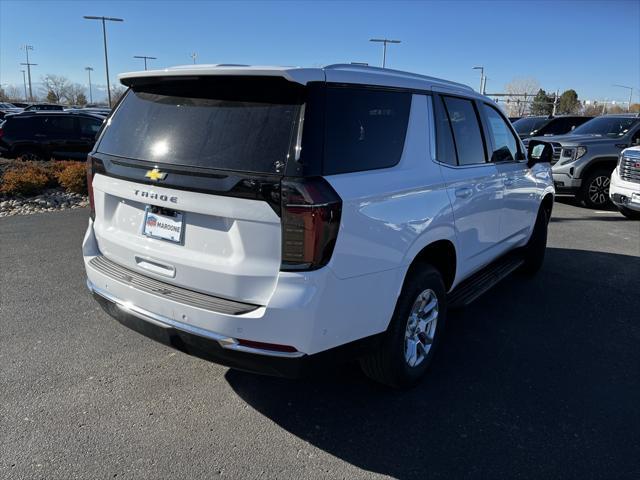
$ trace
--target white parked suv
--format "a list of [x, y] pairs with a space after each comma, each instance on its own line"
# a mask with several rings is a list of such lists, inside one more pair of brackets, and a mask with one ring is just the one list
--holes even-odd
[[367, 375], [391, 386], [410, 386], [425, 373], [443, 332], [449, 305], [465, 305], [513, 271], [535, 272], [542, 264], [554, 193], [550, 167], [552, 147], [533, 140], [528, 155], [510, 123], [493, 102], [464, 85], [410, 73], [352, 65], [337, 65], [313, 69], [201, 65], [120, 75], [120, 81], [130, 88], [112, 113], [87, 161], [92, 211], [83, 246], [88, 286], [107, 312], [127, 326], [181, 350], [238, 369], [294, 377], [326, 363], [357, 357]]
[[621, 152], [617, 166], [612, 173], [610, 181], [609, 196], [620, 212], [629, 219], [640, 220], [640, 146], [627, 148]]

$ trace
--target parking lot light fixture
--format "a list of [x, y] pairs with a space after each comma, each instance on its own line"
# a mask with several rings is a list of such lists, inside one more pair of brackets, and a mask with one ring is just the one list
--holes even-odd
[[91, 77], [91, 73], [94, 69], [92, 67], [88, 66], [84, 68], [88, 73], [89, 86], [90, 102], [91, 103], [93, 103], [92, 96], [92, 90]]
[[612, 85], [616, 87], [628, 89], [630, 91], [629, 95], [628, 110], [629, 113], [631, 110], [631, 105], [633, 93], [633, 87], [617, 84]]
[[144, 59], [144, 69], [146, 72], [147, 68], [147, 60], [153, 60], [157, 59], [156, 57], [146, 56], [133, 56], [133, 58], [142, 59]]
[[379, 43], [383, 43], [383, 55], [382, 68], [386, 68], [386, 56], [387, 44], [398, 44], [402, 42], [399, 40], [385, 39], [387, 38], [381, 39], [374, 38], [369, 40], [371, 41], [369, 42]]
[[478, 70], [480, 70], [481, 75], [480, 76], [480, 85], [479, 92], [482, 94], [486, 93], [485, 92], [485, 81], [484, 70], [484, 66], [475, 66], [471, 69]]
[[108, 60], [107, 44], [106, 29], [106, 21], [123, 22], [124, 20], [120, 18], [99, 16], [84, 16], [85, 19], [92, 20], [100, 20], [102, 23], [103, 39], [104, 45], [105, 61], [108, 99], [109, 107], [112, 107], [110, 85], [109, 75]]

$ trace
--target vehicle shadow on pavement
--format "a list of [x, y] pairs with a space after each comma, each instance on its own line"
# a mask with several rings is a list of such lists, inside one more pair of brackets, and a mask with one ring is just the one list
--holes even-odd
[[465, 309], [451, 312], [444, 342], [423, 383], [409, 391], [390, 391], [367, 380], [354, 364], [328, 371], [325, 375], [294, 381], [258, 376], [230, 370], [225, 376], [233, 389], [249, 405], [286, 430], [322, 450], [362, 469], [399, 478], [636, 478], [640, 469], [640, 338], [638, 280], [640, 261], [638, 257], [549, 247], [543, 269], [533, 279], [514, 275]]

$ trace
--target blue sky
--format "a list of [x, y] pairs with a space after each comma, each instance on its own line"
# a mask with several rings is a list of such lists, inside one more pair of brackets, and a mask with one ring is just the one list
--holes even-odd
[[34, 83], [47, 73], [65, 75], [75, 82], [87, 84], [85, 66], [94, 66], [93, 78], [94, 84], [106, 84], [100, 22], [83, 20], [82, 15], [100, 15], [122, 17], [125, 22], [108, 24], [110, 70], [113, 83], [117, 73], [143, 69], [141, 60], [132, 59], [133, 54], [159, 57], [149, 65], [156, 67], [191, 63], [190, 52], [198, 52], [197, 63], [234, 63], [312, 66], [355, 61], [378, 65], [381, 61], [381, 46], [367, 42], [372, 37], [401, 38], [402, 44], [389, 46], [387, 66], [441, 77], [479, 87], [479, 73], [471, 69], [475, 65], [485, 65], [488, 92], [502, 91], [507, 83], [518, 77], [533, 77], [547, 90], [574, 88], [582, 99], [627, 100], [628, 91], [611, 86], [616, 83], [635, 87], [634, 102], [640, 102], [640, 0], [570, 2], [566, 1], [352, 2], [279, 2], [143, 1], [72, 1], [0, 0], [0, 84], [23, 86], [19, 63], [26, 61], [19, 45], [28, 43], [34, 46], [31, 56]]

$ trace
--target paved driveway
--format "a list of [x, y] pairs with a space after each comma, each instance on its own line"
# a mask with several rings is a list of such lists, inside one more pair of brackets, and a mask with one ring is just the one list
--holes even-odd
[[447, 336], [424, 384], [408, 392], [387, 391], [367, 381], [353, 364], [323, 376], [295, 382], [240, 373], [178, 353], [126, 329], [101, 312], [85, 290], [80, 247], [87, 211], [73, 211], [0, 219], [0, 478], [152, 478], [418, 478], [423, 479], [448, 478], [640, 478], [640, 222], [631, 222], [614, 212], [596, 212], [561, 203], [555, 205], [545, 267], [533, 280], [512, 276], [465, 310], [451, 314]]

